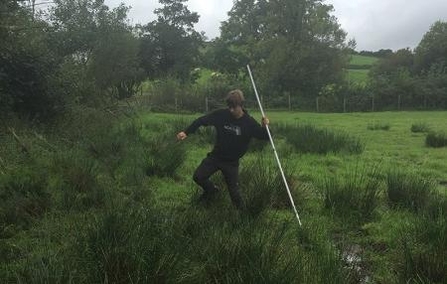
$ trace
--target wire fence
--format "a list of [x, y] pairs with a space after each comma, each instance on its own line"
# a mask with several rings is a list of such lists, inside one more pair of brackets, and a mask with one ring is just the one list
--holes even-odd
[[[424, 96], [409, 98], [399, 95], [392, 97], [361, 96], [337, 97], [300, 98], [289, 96], [278, 97], [274, 98], [261, 96], [260, 99], [264, 109], [272, 110], [293, 111], [326, 112], [364, 112], [387, 111], [428, 110], [447, 110], [447, 97], [434, 97]], [[129, 99], [126, 103], [131, 103], [133, 106], [147, 108], [158, 111], [177, 112], [201, 112], [205, 113], [225, 106], [224, 100], [210, 97], [193, 97], [184, 98], [180, 97], [161, 100], [147, 94], [142, 94]], [[258, 105], [256, 99], [246, 97], [245, 108], [250, 109], [257, 109]]]

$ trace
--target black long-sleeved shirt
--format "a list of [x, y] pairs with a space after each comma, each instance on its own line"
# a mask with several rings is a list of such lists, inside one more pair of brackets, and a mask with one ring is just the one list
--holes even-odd
[[214, 126], [216, 130], [216, 139], [214, 147], [210, 154], [211, 155], [225, 161], [236, 161], [246, 153], [250, 141], [253, 137], [258, 139], [267, 140], [269, 139], [266, 128], [257, 123], [245, 110], [243, 116], [239, 118], [235, 118], [228, 109], [220, 109], [196, 119], [184, 132], [188, 135], [193, 133], [201, 126]]

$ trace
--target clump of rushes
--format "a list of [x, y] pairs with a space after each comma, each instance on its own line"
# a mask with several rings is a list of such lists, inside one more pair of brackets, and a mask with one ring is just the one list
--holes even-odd
[[396, 270], [402, 283], [447, 283], [447, 261], [446, 257], [447, 251], [447, 219], [446, 212], [440, 214], [434, 218], [432, 216], [422, 215], [416, 220], [411, 232], [402, 235], [400, 239], [400, 247], [397, 253]]
[[163, 133], [157, 134], [145, 144], [146, 154], [146, 173], [149, 177], [153, 175], [162, 177], [166, 176], [170, 177], [174, 177], [177, 169], [181, 166], [186, 158], [186, 144], [176, 140], [176, 136], [175, 138], [171, 131]]
[[416, 133], [426, 133], [430, 131], [430, 128], [427, 123], [421, 122], [417, 123], [412, 124], [411, 128], [411, 132]]
[[[266, 221], [262, 218], [243, 218], [239, 214], [230, 215], [220, 210], [213, 212], [207, 211], [201, 214], [197, 211], [191, 216], [184, 214], [176, 214], [183, 219], [178, 221], [183, 229], [182, 236], [190, 241], [187, 247], [187, 257], [182, 261], [181, 282], [187, 283], [208, 283], [212, 282], [221, 283], [326, 283], [329, 278], [331, 283], [350, 283], [348, 273], [342, 269], [342, 262], [332, 246], [317, 242], [312, 239], [304, 240], [313, 249], [307, 250], [301, 246], [293, 229], [296, 225], [296, 221], [292, 219], [285, 221]], [[303, 227], [298, 230], [302, 235], [298, 239], [304, 238], [306, 234], [314, 235]], [[302, 266], [304, 259], [306, 264]]]
[[99, 182], [98, 178], [101, 172], [98, 162], [87, 155], [81, 149], [74, 149], [70, 151], [57, 153], [54, 158], [52, 167], [53, 175], [50, 186], [55, 190], [55, 197], [59, 200], [58, 204], [65, 210], [82, 210], [101, 206], [105, 203], [105, 187]]
[[391, 127], [389, 123], [379, 122], [375, 122], [367, 125], [367, 129], [370, 130], [381, 130], [388, 131]]
[[[253, 216], [258, 216], [267, 209], [291, 209], [291, 203], [280, 171], [273, 157], [260, 153], [255, 157], [251, 156], [244, 162], [240, 172], [241, 190], [244, 196], [247, 212]], [[309, 192], [308, 187], [296, 180], [293, 176], [292, 166], [286, 163], [282, 165], [286, 180], [296, 206], [302, 206], [308, 198]]]
[[324, 207], [337, 216], [351, 219], [351, 221], [358, 222], [362, 222], [371, 218], [374, 211], [377, 207], [379, 203], [379, 194], [381, 189], [380, 185], [380, 181], [377, 177], [376, 169], [372, 169], [370, 173], [365, 169], [361, 170], [357, 168], [353, 171], [349, 172], [345, 175], [338, 175], [334, 177], [329, 177], [323, 180], [322, 186], [324, 197]]
[[436, 132], [432, 131], [427, 134], [425, 144], [427, 145], [425, 146], [431, 147], [438, 148], [447, 146], [447, 136], [445, 132]]
[[282, 185], [281, 176], [279, 175], [279, 171], [272, 162], [267, 162], [266, 158], [262, 155], [258, 155], [256, 159], [245, 161], [240, 173], [241, 186], [241, 190], [244, 194], [246, 207], [248, 213], [254, 216], [258, 215], [271, 205], [274, 193], [282, 189]]
[[124, 204], [115, 204], [113, 208], [109, 209], [88, 225], [86, 233], [78, 237], [80, 257], [87, 259], [88, 267], [88, 283], [136, 283], [140, 282], [147, 283], [174, 283], [173, 275], [180, 257], [186, 248], [186, 241], [176, 234], [175, 227], [171, 227], [175, 216], [171, 216], [166, 212], [154, 212], [152, 208], [138, 208], [138, 206], [128, 206]]
[[421, 210], [427, 209], [428, 206], [434, 198], [435, 194], [435, 184], [431, 181], [423, 179], [415, 174], [407, 173], [397, 170], [392, 170], [387, 175], [387, 193], [389, 202], [392, 208], [402, 208], [417, 212]]
[[35, 169], [26, 166], [13, 170], [4, 175], [0, 175], [0, 238], [5, 238], [13, 236], [17, 229], [27, 229], [34, 219], [43, 215], [51, 207], [51, 196], [47, 191], [47, 182], [44, 174]]
[[294, 147], [298, 151], [304, 153], [314, 153], [318, 154], [335, 153], [343, 152], [351, 154], [359, 154], [363, 152], [364, 146], [358, 138], [352, 137], [343, 132], [333, 132], [327, 129], [320, 129], [312, 125], [306, 124], [308, 125], [298, 125], [294, 126], [286, 125], [280, 125], [273, 130], [280, 135], [285, 137], [286, 141]]

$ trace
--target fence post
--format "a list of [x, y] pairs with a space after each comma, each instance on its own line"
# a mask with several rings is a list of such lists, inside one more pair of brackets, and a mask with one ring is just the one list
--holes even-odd
[[402, 110], [401, 109], [401, 96], [399, 93], [398, 98], [398, 111]]
[[178, 100], [179, 99], [175, 98], [175, 112], [178, 112]]
[[209, 110], [209, 106], [208, 97], [205, 97], [205, 111], [207, 114]]
[[317, 97], [316, 100], [316, 111], [319, 112], [319, 97]]
[[289, 93], [288, 95], [288, 99], [289, 111], [291, 111], [291, 97]]
[[375, 97], [373, 93], [372, 98], [372, 112], [374, 112], [375, 106]]
[[346, 113], [346, 97], [343, 97], [343, 112]]

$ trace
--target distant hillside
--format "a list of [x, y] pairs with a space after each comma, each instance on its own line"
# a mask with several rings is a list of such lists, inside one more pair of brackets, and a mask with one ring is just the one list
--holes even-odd
[[348, 70], [349, 69], [370, 69], [372, 65], [378, 61], [379, 59], [376, 57], [367, 56], [359, 55], [351, 55], [351, 59], [350, 62]]
[[347, 71], [348, 71], [347, 76], [347, 80], [351, 83], [355, 83], [363, 85], [367, 83], [368, 79], [368, 75], [369, 71], [373, 64], [379, 60], [377, 57], [360, 55], [351, 55], [350, 63], [349, 63]]

